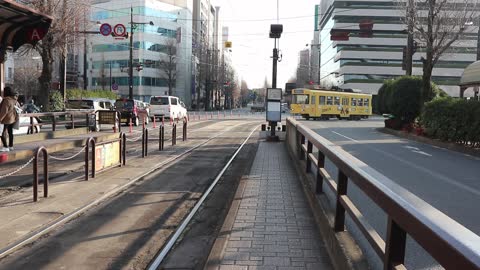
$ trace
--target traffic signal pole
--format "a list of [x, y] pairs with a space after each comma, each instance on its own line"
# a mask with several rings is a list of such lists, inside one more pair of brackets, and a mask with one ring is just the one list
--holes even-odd
[[405, 59], [406, 75], [410, 76], [412, 75], [413, 57], [413, 48], [414, 44], [413, 33], [413, 16], [416, 16], [413, 12], [413, 4], [414, 6], [413, 0], [408, 0], [407, 5], [407, 42]]
[[133, 99], [133, 31], [134, 27], [133, 18], [133, 7], [131, 7], [130, 13], [131, 17], [130, 26], [130, 31], [129, 54], [129, 72], [128, 70], [129, 78], [129, 99]]

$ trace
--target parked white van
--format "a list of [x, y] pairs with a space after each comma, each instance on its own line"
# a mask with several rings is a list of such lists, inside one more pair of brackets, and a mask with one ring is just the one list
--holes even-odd
[[152, 122], [154, 117], [158, 118], [162, 118], [162, 117], [170, 119], [183, 119], [187, 117], [187, 110], [185, 107], [184, 103], [180, 101], [178, 97], [172, 96], [152, 96], [150, 100], [150, 114], [152, 118]]

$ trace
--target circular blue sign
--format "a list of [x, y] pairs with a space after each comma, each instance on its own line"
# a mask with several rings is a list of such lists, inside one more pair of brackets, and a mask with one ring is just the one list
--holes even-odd
[[105, 36], [107, 36], [111, 34], [112, 32], [112, 26], [110, 24], [106, 23], [105, 23], [100, 26], [100, 33]]
[[118, 84], [114, 83], [112, 85], [112, 90], [118, 90]]

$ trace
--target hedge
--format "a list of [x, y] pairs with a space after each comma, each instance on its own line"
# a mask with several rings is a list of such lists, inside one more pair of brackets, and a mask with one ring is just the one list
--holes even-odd
[[385, 81], [378, 93], [378, 109], [381, 114], [393, 114], [393, 116], [401, 122], [407, 124], [413, 123], [420, 114], [423, 107], [424, 103], [429, 101], [436, 97], [446, 96], [447, 94], [441, 90], [432, 82], [432, 91], [427, 93], [422, 90], [422, 81], [421, 77], [415, 76], [403, 76], [396, 79]]
[[480, 102], [473, 100], [456, 99], [447, 97], [448, 98], [438, 98], [425, 104], [420, 121], [425, 130], [427, 136], [445, 141], [457, 143], [474, 147], [480, 147]]
[[106, 90], [93, 90], [73, 89], [68, 89], [66, 95], [67, 99], [71, 99], [92, 98], [102, 98], [111, 99], [113, 100], [118, 98], [118, 95], [110, 91]]

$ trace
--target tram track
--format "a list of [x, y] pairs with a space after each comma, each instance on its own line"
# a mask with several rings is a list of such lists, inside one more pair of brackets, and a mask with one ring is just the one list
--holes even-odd
[[[206, 188], [206, 181], [214, 178], [215, 184], [220, 178], [239, 152], [251, 136], [259, 123], [243, 123], [243, 122], [232, 126], [232, 127], [218, 134], [213, 136], [177, 155], [173, 155], [142, 175], [143, 176], [131, 181], [115, 191], [108, 193], [75, 212], [58, 221], [56, 225], [50, 227], [43, 231], [36, 233], [35, 238], [50, 232], [57, 227], [70, 221], [73, 225], [67, 227], [69, 228], [60, 228], [55, 232], [53, 232], [55, 238], [65, 230], [74, 229], [75, 225], [83, 221], [74, 219], [82, 213], [86, 214], [78, 219], [88, 219], [91, 214], [95, 215], [97, 210], [89, 210], [90, 208], [101, 209], [110, 206], [109, 202], [119, 200], [124, 196], [130, 196], [131, 189], [141, 188], [146, 183], [154, 182], [152, 174], [164, 173], [177, 166], [178, 163], [185, 162], [193, 162], [187, 158], [192, 154], [200, 151], [212, 153], [212, 149], [228, 148], [228, 153], [223, 153], [220, 159], [230, 158], [225, 166], [225, 160], [216, 161], [212, 169], [205, 172], [199, 173], [199, 177], [204, 178], [201, 185], [193, 186], [193, 190], [186, 192], [170, 191], [162, 193], [157, 193], [163, 198], [173, 196], [174, 198], [166, 199], [175, 201], [175, 204], [167, 207], [162, 211], [162, 221], [168, 223], [172, 219], [177, 221], [168, 225], [166, 231], [170, 232], [160, 237], [163, 241], [156, 241], [155, 245], [149, 248], [145, 254], [141, 255], [142, 259], [138, 260], [138, 258], [134, 259], [134, 264], [128, 264], [130, 269], [141, 269], [151, 262], [152, 257], [160, 248], [159, 243], [165, 243], [169, 239], [176, 239], [182, 232], [175, 233], [175, 237], [170, 237], [173, 233], [172, 228], [177, 227], [180, 221], [183, 220], [182, 230], [188, 224], [187, 219], [184, 219], [187, 210], [193, 207], [197, 211], [200, 207], [201, 203], [194, 206], [193, 202], [199, 200], [203, 202], [208, 194], [201, 197], [201, 189]], [[34, 245], [30, 248], [22, 249], [7, 257], [5, 261], [0, 261], [0, 269], [12, 269], [11, 266], [19, 262], [22, 268], [33, 266], [28, 263], [35, 263], [35, 258], [31, 261], [16, 261], [15, 258], [22, 254], [35, 254], [48, 252], [40, 247], [43, 245], [49, 245], [49, 237], [40, 241], [40, 243]], [[79, 268], [75, 265], [74, 269], [114, 269], [123, 268], [124, 263], [116, 263], [97, 268], [98, 264], [94, 267], [89, 267], [88, 264]], [[244, 135], [234, 138], [224, 135], [232, 132], [237, 132], [239, 127], [242, 129], [251, 129], [247, 131], [239, 131]], [[217, 168], [220, 163], [224, 164], [219, 174], [212, 178], [213, 168]], [[34, 237], [25, 241], [16, 247], [12, 247], [10, 252], [32, 241]], [[171, 244], [166, 245], [172, 248], [174, 241], [169, 240]], [[209, 185], [208, 192], [213, 189], [213, 185]], [[235, 154], [231, 156], [232, 149], [235, 148]], [[225, 147], [218, 147], [222, 145], [219, 141], [224, 143]], [[72, 237], [79, 237], [76, 232]], [[184, 181], [192, 181], [188, 177]], [[169, 184], [175, 186], [175, 183], [171, 182]], [[57, 237], [53, 242], [59, 241]], [[31, 255], [30, 258], [39, 257]], [[163, 254], [166, 252], [160, 252], [157, 254]], [[45, 264], [44, 260], [40, 265]], [[42, 267], [37, 267], [37, 269], [42, 269]], [[137, 246], [142, 244], [136, 243]], [[71, 259], [70, 255], [66, 256]], [[247, 137], [245, 133], [249, 133]], [[130, 209], [130, 206], [125, 207]], [[162, 224], [155, 224], [158, 226]], [[48, 257], [52, 255], [52, 254], [46, 256]], [[89, 214], [90, 211], [94, 212]]]

